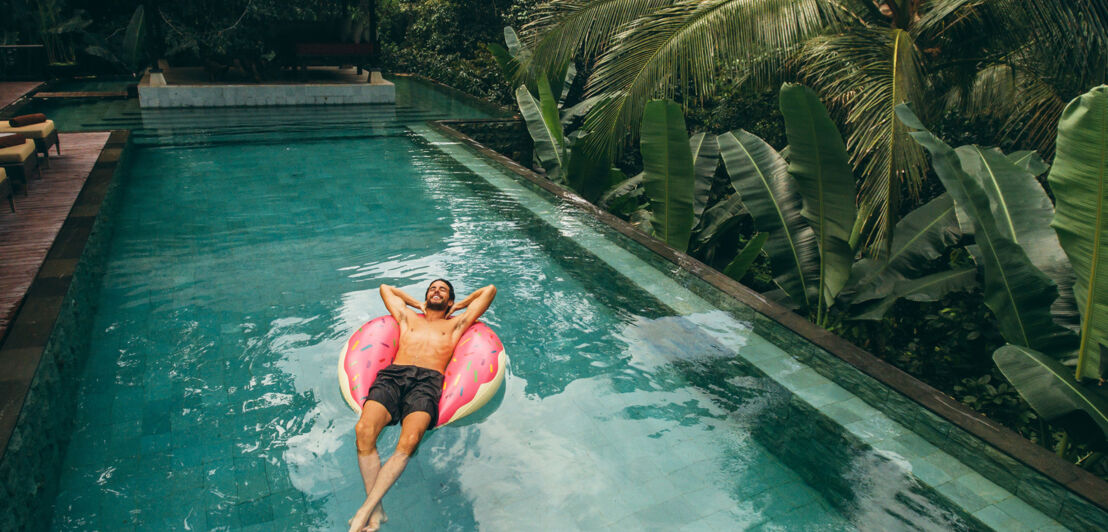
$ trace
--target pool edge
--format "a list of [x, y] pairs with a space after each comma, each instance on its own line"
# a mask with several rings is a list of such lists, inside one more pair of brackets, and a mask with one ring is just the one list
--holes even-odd
[[[6, 504], [21, 508], [24, 515], [32, 511], [27, 499], [52, 502], [35, 506], [49, 509], [52, 505], [53, 490], [59, 475], [60, 457], [64, 455], [71, 416], [38, 416], [34, 409], [42, 410], [51, 406], [33, 395], [51, 395], [65, 391], [65, 378], [84, 366], [80, 357], [82, 343], [87, 342], [91, 321], [85, 319], [89, 294], [98, 288], [102, 265], [95, 264], [104, 253], [87, 253], [90, 247], [103, 247], [111, 233], [111, 221], [102, 216], [118, 186], [118, 173], [130, 135], [128, 130], [112, 130], [71, 207], [0, 343], [0, 358], [8, 369], [18, 369], [21, 375], [5, 381], [3, 406], [0, 410], [0, 486], [7, 490]], [[35, 339], [27, 345], [13, 345], [12, 338]], [[16, 524], [34, 522], [16, 518]], [[0, 518], [11, 515], [0, 510]], [[66, 327], [58, 327], [64, 321], [71, 323]], [[44, 392], [35, 392], [40, 387], [49, 388]]]
[[[1108, 483], [1068, 462], [1007, 428], [966, 407], [947, 395], [848, 341], [814, 324], [712, 268], [656, 239], [638, 231], [622, 220], [499, 153], [490, 149], [451, 127], [452, 123], [465, 120], [441, 120], [428, 122], [436, 131], [465, 144], [564, 201], [575, 204], [607, 225], [751, 308], [868, 376], [903, 395], [944, 420], [978, 438], [1077, 495], [1102, 512], [1108, 512]], [[1014, 487], [1010, 491], [1017, 495], [1019, 490]], [[1058, 515], [1061, 508], [1048, 514]]]

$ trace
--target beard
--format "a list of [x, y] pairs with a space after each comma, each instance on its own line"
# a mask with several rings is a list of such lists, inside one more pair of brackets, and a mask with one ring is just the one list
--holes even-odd
[[428, 300], [425, 305], [426, 310], [441, 311], [446, 311], [449, 307], [449, 301], [444, 301], [437, 303]]

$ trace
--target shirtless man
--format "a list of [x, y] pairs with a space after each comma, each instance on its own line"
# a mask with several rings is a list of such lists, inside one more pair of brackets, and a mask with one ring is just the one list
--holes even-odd
[[[443, 373], [461, 336], [486, 310], [496, 295], [496, 287], [489, 285], [477, 290], [455, 305], [452, 284], [439, 278], [430, 284], [423, 303], [392, 286], [381, 284], [380, 292], [387, 309], [400, 325], [399, 349], [391, 366], [381, 369], [370, 389], [355, 429], [359, 467], [363, 477], [367, 498], [350, 522], [350, 532], [377, 530], [386, 519], [381, 503], [382, 498], [404, 470], [409, 458], [415, 451], [426, 430], [437, 423], [438, 404], [443, 386]], [[400, 422], [401, 432], [394, 454], [382, 466], [376, 447], [377, 438], [384, 427]], [[449, 320], [450, 313], [467, 308], [461, 316]], [[408, 306], [420, 309], [425, 315], [420, 316]]]

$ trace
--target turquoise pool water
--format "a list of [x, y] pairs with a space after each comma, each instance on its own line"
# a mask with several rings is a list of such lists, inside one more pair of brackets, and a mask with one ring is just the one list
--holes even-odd
[[[858, 443], [751, 363], [782, 353], [753, 333], [751, 319], [648, 288], [641, 279], [670, 279], [663, 264], [628, 263], [625, 269], [596, 252], [598, 242], [627, 244], [565, 204], [515, 193], [447, 154], [458, 148], [427, 134], [420, 123], [432, 117], [483, 117], [485, 112], [414, 85], [397, 106], [139, 112], [137, 116], [85, 115], [84, 122], [131, 120], [135, 143], [101, 292], [90, 351], [52, 525], [55, 530], [333, 530], [342, 528], [364, 496], [355, 461], [352, 413], [337, 390], [336, 363], [345, 340], [361, 323], [386, 311], [375, 289], [388, 282], [418, 295], [433, 277], [449, 277], [461, 293], [495, 282], [500, 292], [485, 319], [502, 337], [512, 361], [502, 396], [475, 419], [431, 432], [384, 503], [393, 530], [628, 530], [674, 528], [690, 530], [799, 530], [980, 529], [981, 523], [908, 474], [897, 458]], [[386, 456], [398, 435], [395, 428], [385, 431], [380, 446]]]

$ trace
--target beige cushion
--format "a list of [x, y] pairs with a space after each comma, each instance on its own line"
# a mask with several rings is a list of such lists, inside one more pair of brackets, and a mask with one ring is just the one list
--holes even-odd
[[14, 146], [0, 149], [0, 163], [21, 163], [35, 154], [35, 145], [33, 140], [27, 139], [25, 143], [21, 146]]
[[6, 170], [4, 168], [0, 167], [0, 183], [3, 183], [7, 178], [6, 174]]
[[52, 120], [48, 119], [44, 122], [21, 127], [11, 127], [7, 120], [0, 120], [0, 133], [19, 133], [28, 138], [32, 138], [43, 139], [56, 129]]

